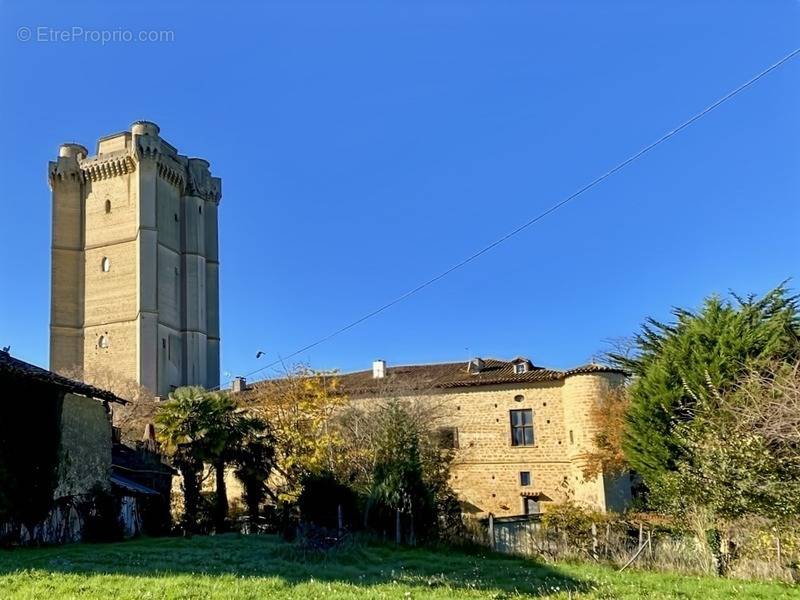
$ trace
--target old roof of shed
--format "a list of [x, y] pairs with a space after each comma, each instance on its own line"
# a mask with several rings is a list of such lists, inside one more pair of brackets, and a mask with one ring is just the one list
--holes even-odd
[[124, 404], [128, 403], [111, 392], [97, 388], [88, 384], [67, 378], [11, 356], [7, 351], [0, 351], [0, 373], [6, 373], [13, 376], [27, 379], [61, 388], [66, 391], [102, 400]]
[[[457, 362], [421, 365], [410, 365], [387, 367], [384, 378], [374, 378], [372, 370], [360, 371], [337, 376], [344, 392], [354, 395], [364, 395], [377, 394], [394, 388], [405, 390], [437, 389], [450, 389], [480, 386], [514, 384], [519, 385], [565, 380], [569, 376], [597, 373], [611, 373], [626, 374], [622, 369], [596, 364], [589, 364], [566, 370], [558, 370], [535, 366], [525, 359], [518, 358], [510, 361], [494, 359], [484, 359], [482, 367], [479, 372], [469, 372], [467, 362]], [[528, 369], [522, 373], [515, 372], [515, 365], [521, 361], [528, 363]]]

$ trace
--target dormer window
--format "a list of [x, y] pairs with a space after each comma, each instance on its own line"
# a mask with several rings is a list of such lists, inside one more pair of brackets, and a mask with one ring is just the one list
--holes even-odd
[[532, 369], [532, 363], [526, 358], [520, 356], [511, 361], [512, 368], [515, 375], [523, 374], [527, 372]]
[[483, 370], [485, 366], [485, 362], [482, 358], [477, 357], [470, 360], [467, 367], [467, 371], [471, 374], [478, 374]]

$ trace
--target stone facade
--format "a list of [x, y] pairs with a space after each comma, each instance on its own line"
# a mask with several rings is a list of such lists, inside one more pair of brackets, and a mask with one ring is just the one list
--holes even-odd
[[[452, 432], [456, 450], [451, 475], [451, 485], [463, 502], [466, 511], [479, 515], [511, 516], [547, 511], [548, 506], [568, 500], [602, 511], [624, 509], [630, 500], [630, 482], [628, 476], [611, 477], [605, 473], [588, 479], [583, 474], [586, 453], [591, 450], [598, 429], [592, 418], [592, 405], [601, 401], [608, 390], [623, 383], [624, 375], [616, 370], [597, 367], [560, 372], [548, 370], [540, 381], [528, 381], [479, 384], [458, 380], [454, 384], [425, 386], [424, 391], [404, 392], [402, 384], [390, 391], [352, 392], [351, 401], [364, 410], [374, 409], [390, 397], [433, 406], [434, 425], [449, 437]], [[513, 445], [511, 411], [531, 410], [534, 437], [530, 445]], [[350, 375], [342, 375], [343, 386], [348, 389]], [[514, 375], [502, 377], [513, 380]], [[415, 367], [397, 367], [407, 370]]]
[[49, 164], [49, 180], [52, 191], [52, 263], [50, 368], [57, 372], [80, 370], [113, 371], [164, 396], [179, 385], [219, 386], [219, 315], [217, 210], [221, 196], [221, 179], [211, 176], [207, 160], [183, 156], [161, 136], [157, 125], [139, 120], [129, 130], [100, 139], [95, 157], [79, 144], [63, 144], [57, 160]]
[[110, 488], [109, 479], [111, 472], [112, 438], [111, 419], [104, 404], [93, 398], [70, 393], [64, 395], [61, 416], [61, 433], [59, 453], [59, 476], [54, 498], [88, 496], [98, 488], [107, 490]]

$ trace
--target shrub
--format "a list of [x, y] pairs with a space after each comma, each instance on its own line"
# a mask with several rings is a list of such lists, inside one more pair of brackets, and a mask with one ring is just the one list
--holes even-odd
[[318, 526], [334, 530], [338, 529], [338, 511], [341, 506], [344, 526], [349, 529], [354, 529], [360, 521], [357, 496], [351, 488], [339, 482], [331, 472], [324, 472], [319, 474], [308, 475], [303, 479], [302, 491], [298, 500], [298, 506], [300, 513], [300, 518], [303, 522], [312, 523]]

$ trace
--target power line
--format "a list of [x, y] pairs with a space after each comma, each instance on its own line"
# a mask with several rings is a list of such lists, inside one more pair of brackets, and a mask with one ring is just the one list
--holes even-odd
[[344, 326], [289, 354], [244, 375], [248, 377], [280, 364], [285, 361], [324, 343], [390, 308], [440, 280], [530, 227], [623, 169], [708, 114], [799, 54], [800, 48], [797, 48], [714, 102], [653, 142], [646, 146], [568, 196], [488, 245], [478, 250], [464, 259], [392, 300]]

